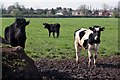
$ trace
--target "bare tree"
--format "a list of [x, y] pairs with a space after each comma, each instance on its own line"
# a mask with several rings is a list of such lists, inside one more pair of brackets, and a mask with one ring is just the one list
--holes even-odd
[[3, 6], [3, 4], [1, 4], [0, 7], [0, 14], [2, 14]]
[[87, 15], [88, 10], [89, 10], [87, 6], [83, 4], [83, 5], [80, 6], [78, 10], [83, 11], [81, 12], [85, 15]]
[[118, 3], [118, 8], [120, 11], [120, 0]]
[[11, 14], [16, 17], [21, 16], [21, 11], [18, 9], [13, 9], [13, 12], [12, 10]]
[[120, 0], [118, 3], [118, 15], [120, 18]]
[[108, 4], [103, 4], [103, 9], [106, 10], [110, 7], [109, 6]]
[[83, 4], [84, 5], [82, 5], [78, 8], [81, 10], [86, 10], [87, 8], [87, 6]]
[[15, 2], [14, 5], [14, 7], [19, 9], [21, 6], [21, 4], [20, 6], [18, 2]]
[[22, 14], [26, 14], [27, 12], [27, 10], [24, 5], [21, 5], [21, 10]]
[[8, 14], [9, 14], [16, 8], [12, 5], [11, 5], [6, 9], [8, 10]]

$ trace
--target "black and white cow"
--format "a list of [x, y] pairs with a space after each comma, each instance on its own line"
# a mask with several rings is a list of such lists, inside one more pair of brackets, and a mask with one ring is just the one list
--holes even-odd
[[89, 27], [89, 29], [82, 28], [78, 30], [75, 31], [74, 35], [75, 39], [74, 43], [76, 52], [76, 63], [79, 63], [79, 53], [83, 47], [84, 50], [88, 49], [88, 57], [89, 59], [88, 66], [90, 66], [92, 57], [92, 49], [94, 52], [94, 66], [96, 66], [96, 62], [97, 54], [100, 44], [100, 35], [102, 30], [103, 32], [105, 28], [103, 27], [97, 26], [93, 26], [95, 27]]
[[25, 48], [26, 35], [25, 28], [29, 23], [31, 21], [26, 21], [26, 19], [22, 18], [16, 18], [15, 22], [9, 26], [5, 28], [5, 38], [4, 36], [5, 40], [7, 40], [10, 45], [14, 47], [18, 46], [22, 46], [20, 47]]
[[49, 38], [52, 32], [53, 34], [54, 39], [55, 37], [55, 32], [57, 35], [57, 39], [59, 37], [60, 31], [60, 26], [62, 26], [58, 23], [54, 24], [43, 23], [45, 29], [46, 28], [47, 28], [49, 33]]

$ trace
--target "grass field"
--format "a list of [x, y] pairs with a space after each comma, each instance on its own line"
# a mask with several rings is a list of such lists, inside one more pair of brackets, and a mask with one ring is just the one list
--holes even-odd
[[[44, 57], [51, 58], [74, 58], [75, 56], [74, 41], [74, 37], [73, 35], [75, 30], [76, 30], [83, 27], [85, 28], [89, 28], [90, 26], [97, 25], [103, 26], [105, 27], [105, 31], [102, 32], [101, 37], [101, 43], [99, 51], [99, 55], [115, 55], [119, 54], [118, 49], [118, 19], [116, 18], [27, 18], [27, 20], [30, 20], [30, 24], [26, 27], [26, 36], [27, 34], [26, 46], [25, 50], [28, 55], [35, 59], [38, 58]], [[52, 34], [51, 37], [48, 37], [48, 32], [46, 28], [45, 30], [43, 25], [41, 25], [45, 22], [50, 23], [60, 23], [61, 25], [60, 37], [58, 38], [53, 38]], [[1, 35], [3, 36], [4, 35], [4, 32], [3, 32], [6, 26], [7, 26], [14, 22], [14, 18], [3, 18], [2, 21], [2, 32], [3, 34], [0, 34]], [[82, 51], [81, 55], [87, 55], [87, 52]]]

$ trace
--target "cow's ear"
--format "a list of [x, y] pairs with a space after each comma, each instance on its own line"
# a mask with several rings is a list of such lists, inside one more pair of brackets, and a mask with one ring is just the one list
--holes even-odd
[[27, 26], [30, 22], [30, 20], [26, 22], [26, 24]]
[[89, 29], [93, 31], [94, 29], [95, 28], [89, 27]]
[[20, 20], [20, 18], [16, 18], [15, 21], [15, 22], [19, 22]]
[[104, 31], [105, 28], [103, 26], [101, 29], [100, 27], [100, 31]]
[[43, 25], [47, 25], [47, 23], [43, 23]]

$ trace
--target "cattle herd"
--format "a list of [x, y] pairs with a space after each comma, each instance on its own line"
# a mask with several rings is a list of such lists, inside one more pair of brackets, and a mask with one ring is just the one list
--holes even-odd
[[[100, 45], [100, 35], [102, 30], [103, 32], [105, 28], [100, 26], [94, 25], [96, 26], [90, 27], [89, 28], [89, 29], [82, 28], [78, 30], [77, 29], [74, 33], [74, 44], [76, 52], [76, 63], [79, 63], [79, 54], [82, 48], [85, 50], [88, 49], [88, 56], [89, 60], [88, 62], [88, 66], [90, 66], [92, 57], [92, 49], [94, 52], [94, 67], [96, 64], [97, 53]], [[0, 37], [1, 38], [3, 43], [6, 43], [3, 41], [5, 41], [9, 44], [14, 47], [18, 46], [22, 46], [20, 47], [25, 48], [26, 34], [25, 27], [30, 24], [30, 21], [26, 21], [26, 19], [24, 18], [16, 18], [15, 22], [11, 24], [12, 25], [6, 27], [4, 33], [5, 31], [5, 35], [4, 38]], [[43, 23], [44, 27], [44, 28], [48, 29], [49, 34], [49, 38], [52, 32], [54, 39], [55, 37], [55, 32], [57, 36], [56, 37], [58, 38], [60, 34], [60, 29], [61, 25], [59, 23], [53, 24]]]

